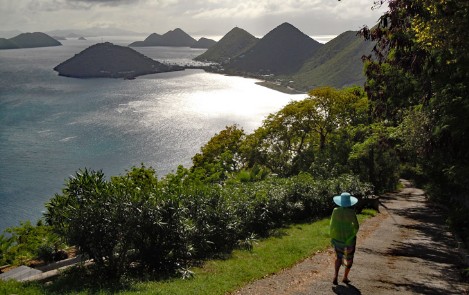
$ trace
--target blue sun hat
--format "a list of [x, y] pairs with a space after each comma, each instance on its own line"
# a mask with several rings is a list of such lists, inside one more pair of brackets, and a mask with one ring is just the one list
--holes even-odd
[[342, 207], [350, 207], [354, 205], [358, 202], [358, 199], [357, 198], [350, 195], [350, 193], [344, 192], [339, 196], [334, 196], [333, 199], [334, 203]]

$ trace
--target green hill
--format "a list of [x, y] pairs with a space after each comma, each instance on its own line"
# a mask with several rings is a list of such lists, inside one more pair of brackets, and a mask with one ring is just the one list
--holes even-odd
[[310, 38], [292, 25], [288, 23], [284, 23], [271, 31], [249, 49], [242, 54], [238, 56], [226, 66], [227, 70], [231, 71], [251, 73], [256, 74], [292, 74], [298, 71], [302, 66], [306, 60], [313, 56], [322, 44]]
[[339, 88], [352, 85], [363, 85], [365, 78], [363, 71], [363, 64], [361, 58], [364, 55], [369, 55], [375, 43], [363, 40], [360, 36], [357, 36], [357, 31], [347, 31], [338, 36], [325, 44], [316, 54], [306, 61], [299, 71], [292, 75], [284, 78], [290, 81], [289, 85], [295, 89], [307, 91], [319, 86], [331, 86]]
[[246, 31], [240, 28], [235, 27], [214, 45], [210, 48], [204, 53], [194, 59], [200, 61], [205, 61], [221, 63], [226, 63], [231, 59], [237, 56], [253, 46], [258, 40], [258, 39]]
[[44, 33], [38, 32], [32, 33], [23, 33], [9, 39], [0, 39], [0, 49], [26, 48], [46, 47], [53, 46], [61, 46], [62, 44], [58, 41], [48, 35]]

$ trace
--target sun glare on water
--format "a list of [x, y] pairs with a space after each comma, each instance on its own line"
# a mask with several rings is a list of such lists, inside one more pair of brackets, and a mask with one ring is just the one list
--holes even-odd
[[274, 90], [259, 86], [254, 83], [258, 80], [235, 77], [228, 77], [220, 75], [211, 75], [213, 79], [217, 79], [218, 84], [228, 83], [230, 87], [224, 87], [220, 89], [209, 89], [192, 92], [186, 94], [184, 107], [191, 112], [211, 117], [220, 117], [224, 116], [237, 117], [251, 117], [256, 118], [263, 117], [270, 113], [277, 111], [282, 107], [291, 101], [301, 99], [306, 96], [302, 94], [296, 95], [288, 95]]

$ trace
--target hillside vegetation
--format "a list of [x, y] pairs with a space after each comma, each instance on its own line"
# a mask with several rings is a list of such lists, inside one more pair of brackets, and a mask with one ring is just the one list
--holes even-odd
[[365, 78], [363, 67], [362, 56], [370, 54], [374, 45], [373, 41], [366, 41], [354, 31], [345, 32], [323, 45], [306, 35], [290, 24], [284, 23], [271, 31], [261, 39], [255, 39], [246, 31], [236, 28], [222, 38], [217, 44], [195, 59], [199, 61], [215, 62], [221, 64], [222, 68], [214, 68], [218, 71], [230, 74], [251, 76], [270, 81], [269, 87], [281, 89], [291, 88], [301, 92], [305, 92], [319, 86], [331, 86], [339, 88], [355, 85], [363, 85]]
[[317, 51], [311, 58], [307, 60], [299, 70], [291, 76], [285, 77], [285, 80], [294, 81], [289, 84], [291, 87], [305, 91], [321, 86], [332, 86], [340, 88], [346, 86], [359, 85], [363, 85], [366, 79], [364, 74], [362, 56], [367, 55], [371, 53], [375, 43], [370, 41], [366, 41], [359, 35], [357, 31], [348, 31], [341, 34], [328, 42]]

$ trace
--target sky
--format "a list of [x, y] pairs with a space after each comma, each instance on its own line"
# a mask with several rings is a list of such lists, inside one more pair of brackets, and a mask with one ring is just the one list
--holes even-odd
[[263, 36], [278, 25], [287, 22], [293, 25], [308, 35], [337, 35], [348, 30], [358, 30], [364, 25], [373, 26], [386, 9], [384, 7], [372, 10], [374, 0], [218, 0], [0, 0], [0, 31], [17, 30], [24, 32], [49, 31], [63, 29], [114, 28], [129, 30], [144, 34], [149, 33], [164, 33], [177, 27], [192, 35], [205, 36], [222, 36], [235, 27], [240, 27], [256, 36]]

